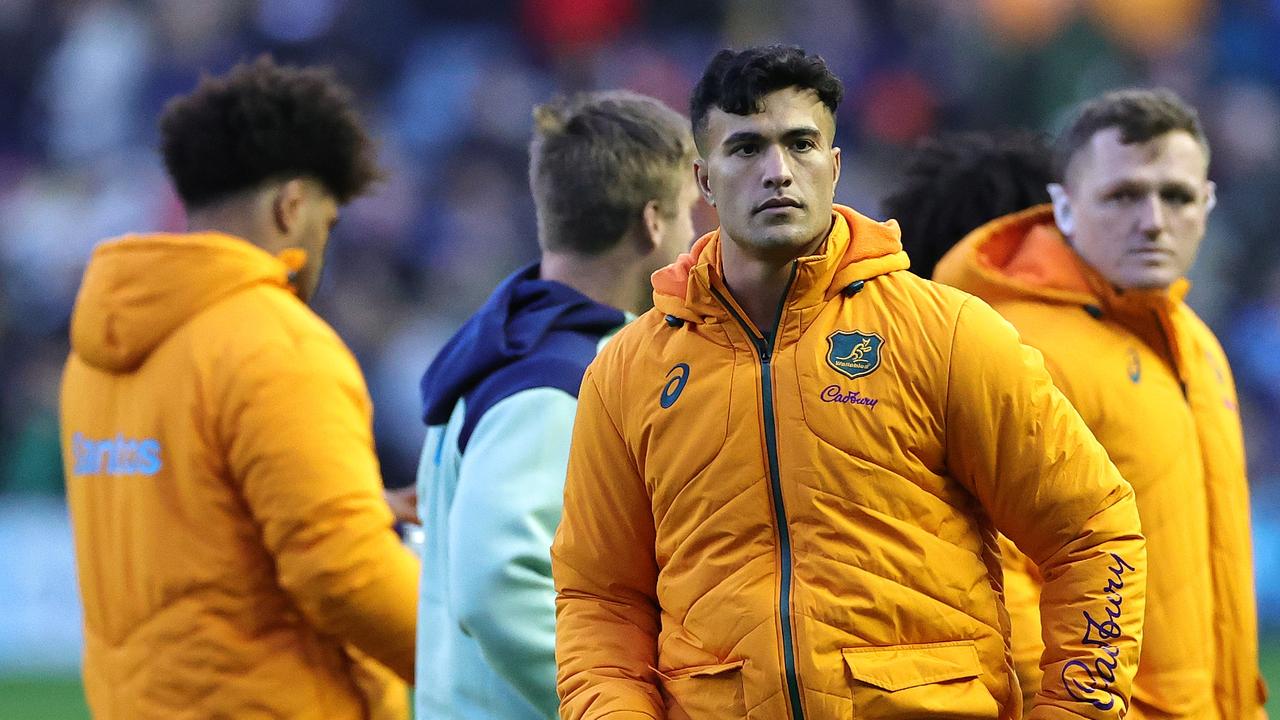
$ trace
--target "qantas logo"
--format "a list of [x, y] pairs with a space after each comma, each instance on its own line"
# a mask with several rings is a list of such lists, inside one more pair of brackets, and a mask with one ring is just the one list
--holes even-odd
[[118, 433], [114, 438], [98, 439], [89, 438], [80, 433], [75, 433], [72, 440], [72, 451], [74, 455], [74, 475], [108, 475], [112, 476], [131, 475], [155, 476], [163, 467], [161, 445], [156, 439], [148, 438], [138, 440], [125, 437]]

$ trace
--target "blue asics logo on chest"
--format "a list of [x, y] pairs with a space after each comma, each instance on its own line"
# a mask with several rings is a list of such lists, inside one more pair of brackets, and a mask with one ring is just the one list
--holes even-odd
[[1130, 380], [1136, 384], [1140, 382], [1142, 373], [1141, 363], [1141, 359], [1136, 349], [1130, 348], [1128, 352], [1127, 372]]
[[690, 367], [684, 363], [678, 363], [667, 374], [668, 381], [664, 386], [660, 398], [660, 404], [663, 409], [669, 408], [676, 402], [683, 390], [690, 374]]
[[160, 442], [150, 438], [138, 440], [126, 438], [120, 433], [114, 437], [100, 440], [89, 438], [80, 433], [74, 433], [72, 445], [75, 463], [73, 473], [77, 475], [140, 475], [151, 476], [157, 474], [162, 467]]

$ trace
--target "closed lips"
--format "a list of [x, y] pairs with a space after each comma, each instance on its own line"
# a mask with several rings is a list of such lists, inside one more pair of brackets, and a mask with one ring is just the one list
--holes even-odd
[[773, 198], [764, 202], [757, 206], [756, 211], [757, 212], [773, 208], [786, 207], [791, 207], [798, 208], [803, 207], [801, 203], [795, 199], [783, 197], [784, 198]]

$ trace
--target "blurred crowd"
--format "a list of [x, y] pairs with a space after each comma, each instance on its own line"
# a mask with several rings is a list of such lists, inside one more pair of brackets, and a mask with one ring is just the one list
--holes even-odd
[[[335, 232], [317, 307], [352, 347], [367, 375], [376, 407], [375, 428], [388, 485], [411, 482], [423, 433], [417, 382], [438, 347], [504, 275], [536, 254], [535, 225], [525, 177], [531, 106], [559, 93], [608, 87], [626, 87], [661, 98], [682, 111], [697, 73], [717, 48], [774, 42], [796, 43], [823, 55], [847, 85], [837, 135], [845, 154], [838, 200], [874, 215], [896, 181], [904, 152], [920, 137], [942, 131], [1025, 127], [1052, 132], [1072, 104], [1106, 89], [1134, 84], [1168, 86], [1200, 108], [1214, 151], [1211, 173], [1220, 197], [1188, 299], [1223, 339], [1236, 370], [1258, 503], [1280, 501], [1280, 245], [1273, 241], [1273, 200], [1280, 192], [1280, 0], [517, 0], [5, 0], [0, 3], [0, 387], [0, 492], [62, 492], [57, 431], [57, 393], [71, 307], [81, 272], [96, 241], [129, 231], [182, 230], [184, 218], [155, 151], [156, 119], [167, 97], [190, 89], [202, 71], [217, 72], [266, 50], [287, 62], [328, 64], [357, 92], [378, 139], [386, 177], [374, 194], [349, 206]], [[703, 208], [699, 228], [715, 225], [710, 209]]]

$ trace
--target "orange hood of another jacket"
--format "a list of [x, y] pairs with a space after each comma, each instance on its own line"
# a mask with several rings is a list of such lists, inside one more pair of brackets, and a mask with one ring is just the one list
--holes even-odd
[[[908, 268], [909, 261], [902, 247], [898, 225], [894, 220], [880, 222], [867, 217], [846, 206], [834, 205], [832, 229], [816, 255], [799, 258], [790, 306], [794, 308], [811, 307], [830, 299], [852, 283]], [[696, 323], [723, 316], [726, 310], [704, 289], [723, 286], [721, 248], [723, 242], [718, 228], [701, 238], [672, 264], [655, 272], [652, 277], [654, 306], [662, 313]]]
[[277, 258], [241, 239], [218, 233], [133, 235], [102, 243], [93, 254], [76, 301], [71, 321], [71, 349], [89, 365], [114, 373], [129, 372], [140, 366], [147, 356], [179, 326], [208, 306], [246, 287], [262, 283], [287, 287], [289, 272], [299, 268], [304, 257], [292, 251]]
[[1006, 300], [1034, 299], [1048, 302], [1091, 307], [1111, 312], [1123, 311], [1133, 306], [1183, 299], [1189, 286], [1185, 280], [1180, 280], [1167, 291], [1135, 291], [1119, 292], [1085, 262], [1069, 245], [1056, 227], [1051, 205], [1036, 206], [995, 220], [971, 232], [939, 262], [934, 275], [936, 280], [976, 295], [993, 304]]

